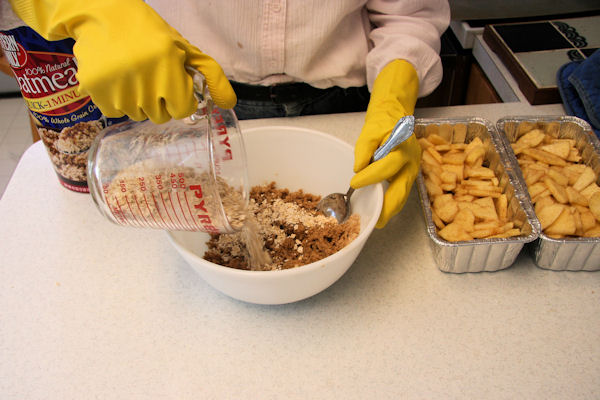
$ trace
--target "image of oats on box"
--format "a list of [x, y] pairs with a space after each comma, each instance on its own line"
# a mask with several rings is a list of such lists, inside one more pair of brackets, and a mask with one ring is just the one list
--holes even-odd
[[540, 117], [520, 116], [518, 117], [506, 117], [498, 121], [498, 129], [502, 132], [509, 155], [518, 166], [518, 177], [527, 194], [541, 227], [540, 237], [534, 251], [535, 262], [539, 267], [556, 270], [600, 270], [600, 144], [587, 123], [575, 117], [561, 116]]
[[538, 229], [532, 218], [532, 212], [522, 200], [523, 195], [519, 190], [512, 168], [508, 164], [502, 144], [492, 124], [488, 120], [473, 117], [457, 119], [417, 119], [415, 132], [422, 149], [421, 170], [417, 182], [428, 231], [439, 268], [447, 272], [467, 272], [494, 271], [511, 266], [525, 243], [535, 240]]
[[125, 121], [126, 117], [112, 119], [105, 117], [89, 97], [79, 94], [78, 89], [79, 83], [76, 77], [77, 65], [72, 51], [74, 42], [70, 39], [47, 41], [27, 26], [22, 26], [0, 32], [0, 43], [16, 79], [23, 97], [61, 183], [64, 187], [77, 192], [89, 192], [86, 175], [87, 151], [97, 134], [104, 128], [114, 123]]
[[86, 172], [88, 151], [93, 141], [98, 134], [104, 127], [102, 121], [89, 121], [87, 122], [80, 122], [74, 125], [63, 128], [59, 131], [42, 127], [38, 128], [38, 132], [47, 149], [48, 153], [57, 173], [64, 183], [76, 187], [87, 188], [87, 177]]

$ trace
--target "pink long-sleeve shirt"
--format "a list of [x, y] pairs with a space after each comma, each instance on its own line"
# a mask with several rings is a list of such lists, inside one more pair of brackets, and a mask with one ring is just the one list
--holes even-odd
[[321, 88], [337, 85], [343, 87], [368, 85], [371, 89], [375, 77], [386, 64], [395, 59], [408, 60], [416, 68], [420, 81], [419, 96], [425, 96], [434, 90], [442, 79], [442, 67], [439, 55], [441, 35], [449, 24], [450, 14], [448, 0], [205, 0], [146, 0], [149, 4], [172, 26], [191, 42], [218, 62], [230, 80], [252, 84], [263, 85], [300, 81]]

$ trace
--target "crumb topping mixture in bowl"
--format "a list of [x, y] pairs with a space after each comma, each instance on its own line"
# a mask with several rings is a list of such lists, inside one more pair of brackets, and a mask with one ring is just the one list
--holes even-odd
[[[306, 222], [303, 207], [315, 206], [320, 197], [333, 191], [340, 191], [346, 188], [353, 174], [354, 153], [351, 145], [329, 134], [309, 129], [283, 126], [273, 126], [243, 130], [247, 156], [249, 181], [251, 188], [251, 208], [266, 202], [271, 204], [266, 215], [259, 215], [258, 219], [275, 220], [289, 219], [294, 222], [281, 224], [263, 228], [266, 248], [274, 250], [271, 254], [285, 266], [274, 270], [255, 270], [227, 267], [205, 259], [205, 255], [209, 250], [210, 234], [202, 232], [167, 232], [168, 239], [187, 263], [213, 288], [235, 299], [258, 304], [282, 304], [302, 300], [323, 291], [337, 281], [355, 261], [373, 230], [379, 216], [383, 202], [383, 187], [381, 183], [358, 189], [352, 197], [352, 210], [355, 217], [348, 221], [349, 225], [336, 232], [324, 226], [320, 227], [321, 216], [315, 216], [311, 222]], [[317, 255], [322, 249], [332, 250], [323, 241], [328, 234], [335, 248], [332, 253], [317, 261], [310, 261], [303, 265], [294, 265], [293, 259], [300, 260]], [[316, 254], [309, 255], [309, 249], [312, 245]]]
[[294, 192], [284, 189], [277, 188], [274, 181], [268, 185], [254, 187], [251, 192], [249, 211], [256, 222], [256, 229], [253, 233], [258, 237], [260, 250], [266, 250], [268, 257], [263, 261], [252, 265], [253, 251], [249, 248], [252, 243], [252, 238], [248, 238], [244, 231], [230, 234], [212, 235], [208, 244], [209, 250], [203, 255], [206, 260], [228, 267], [251, 270], [277, 270], [297, 267], [318, 261], [342, 249], [358, 236], [360, 229], [360, 217], [354, 214], [345, 222], [340, 224], [332, 217], [326, 217], [317, 211], [316, 204], [321, 197], [306, 193], [301, 190]]

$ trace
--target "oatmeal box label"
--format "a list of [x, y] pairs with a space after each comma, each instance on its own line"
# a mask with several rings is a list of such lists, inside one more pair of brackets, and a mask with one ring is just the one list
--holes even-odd
[[61, 183], [67, 188], [80, 192], [88, 192], [86, 170], [88, 149], [97, 134], [105, 127], [113, 123], [123, 121], [127, 117], [116, 119], [105, 118], [89, 96], [83, 96], [78, 93], [77, 64], [72, 52], [74, 41], [70, 39], [55, 41], [47, 41], [27, 26], [0, 32], [0, 45], [6, 58], [12, 69], [25, 102], [36, 124], [40, 136], [45, 145]]

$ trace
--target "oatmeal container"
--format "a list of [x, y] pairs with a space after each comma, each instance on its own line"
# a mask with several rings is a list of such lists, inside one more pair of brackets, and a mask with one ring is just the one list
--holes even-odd
[[77, 66], [72, 50], [74, 41], [70, 39], [55, 41], [47, 41], [27, 26], [21, 26], [0, 32], [0, 44], [17, 81], [23, 98], [29, 110], [40, 137], [44, 144], [60, 183], [65, 187], [76, 192], [89, 192], [86, 173], [88, 150], [96, 135], [106, 126], [127, 120], [127, 117], [112, 119], [104, 116], [89, 97], [78, 94]]
[[521, 235], [505, 238], [490, 238], [451, 242], [446, 240], [439, 236], [433, 219], [431, 203], [425, 183], [422, 171], [420, 171], [417, 180], [417, 186], [431, 247], [438, 267], [442, 271], [452, 273], [495, 271], [507, 268], [513, 264], [524, 245], [535, 240], [539, 231], [539, 223], [535, 220], [532, 210], [523, 193], [519, 190], [518, 181], [513, 168], [508, 162], [504, 148], [493, 125], [485, 119], [473, 117], [446, 119], [417, 119], [415, 129], [416, 138], [427, 137], [427, 126], [434, 125], [451, 125], [462, 124], [466, 125], [466, 133], [464, 142], [468, 143], [477, 137], [483, 142], [485, 149], [485, 163], [494, 173], [499, 183], [502, 193], [506, 194], [508, 206], [507, 211], [508, 220], [512, 221], [515, 227], [520, 228]]
[[[596, 184], [600, 186], [600, 143], [592, 131], [588, 123], [578, 118], [569, 116], [507, 116], [497, 121], [497, 128], [501, 135], [508, 156], [517, 173], [518, 180], [526, 195], [526, 201], [533, 207], [524, 177], [511, 146], [518, 139], [520, 127], [529, 124], [548, 132], [558, 139], [572, 139], [581, 156], [581, 163], [592, 168], [596, 176]], [[532, 255], [536, 265], [541, 268], [559, 271], [565, 270], [574, 271], [591, 271], [600, 270], [600, 237], [569, 237], [557, 239], [548, 236], [540, 230], [539, 237], [532, 246]]]

